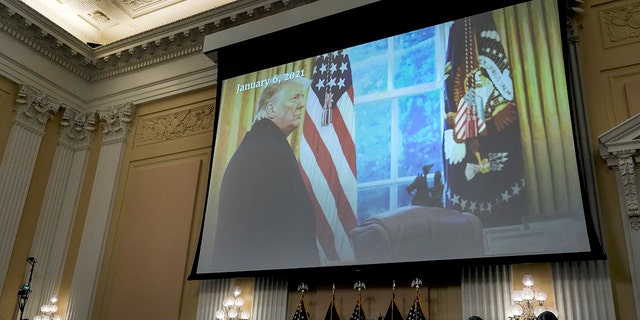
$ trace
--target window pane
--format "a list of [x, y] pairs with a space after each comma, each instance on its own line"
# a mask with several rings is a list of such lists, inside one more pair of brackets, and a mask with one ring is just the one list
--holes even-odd
[[366, 182], [383, 179], [388, 179], [390, 176], [390, 160], [391, 120], [389, 102], [384, 100], [370, 103], [359, 104], [354, 107], [356, 120], [356, 126], [355, 131], [357, 178], [358, 183]]
[[400, 185], [397, 191], [397, 207], [402, 207], [407, 206], [411, 204], [412, 196], [409, 192], [407, 192], [406, 188], [409, 184], [408, 183]]
[[353, 82], [354, 91], [357, 97], [387, 90], [388, 68], [387, 57], [388, 39], [384, 39], [353, 47], [349, 49], [349, 55], [352, 66]]
[[359, 222], [361, 222], [372, 216], [389, 210], [389, 202], [390, 196], [389, 191], [389, 187], [379, 187], [375, 188], [371, 188], [363, 189], [358, 191], [358, 211], [357, 218]]
[[422, 166], [430, 164], [435, 164], [429, 173], [433, 173], [437, 170], [442, 170], [442, 165], [441, 128], [442, 120], [440, 116], [440, 93], [437, 91], [432, 91], [424, 94], [405, 97], [399, 99], [399, 122], [400, 150], [398, 160], [398, 177], [414, 176], [422, 172]]
[[394, 72], [393, 77], [394, 81], [393, 85], [395, 89], [433, 81], [437, 80], [437, 73], [435, 57], [435, 44], [433, 27], [430, 27], [394, 37]]

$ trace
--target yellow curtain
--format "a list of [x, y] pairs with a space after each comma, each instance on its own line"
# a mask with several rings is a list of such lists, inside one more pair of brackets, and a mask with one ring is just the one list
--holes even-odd
[[[551, 214], [555, 212], [574, 212], [582, 207], [573, 139], [570, 111], [562, 52], [561, 28], [557, 19], [558, 15], [556, 3], [552, 0], [544, 0], [525, 3], [496, 12], [494, 17], [499, 33], [504, 36], [502, 40], [511, 63], [515, 94], [519, 110], [525, 167], [525, 181], [534, 214]], [[543, 19], [543, 24], [533, 22], [539, 19]]]
[[[218, 195], [222, 177], [229, 161], [245, 134], [251, 127], [257, 107], [257, 102], [264, 86], [253, 90], [238, 92], [238, 85], [250, 84], [265, 79], [270, 79], [277, 75], [303, 70], [305, 77], [310, 77], [312, 71], [313, 57], [271, 68], [230, 79], [226, 83], [219, 95], [220, 103], [219, 117], [216, 129], [216, 135], [214, 139], [214, 157], [212, 163], [209, 194]], [[298, 156], [299, 143], [302, 130], [302, 125], [288, 137], [294, 151]], [[211, 208], [217, 208], [218, 199], [215, 195], [210, 201]]]

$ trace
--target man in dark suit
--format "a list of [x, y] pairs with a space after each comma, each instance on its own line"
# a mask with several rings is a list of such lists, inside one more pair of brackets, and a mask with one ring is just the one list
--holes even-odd
[[311, 198], [304, 184], [298, 161], [287, 138], [301, 123], [304, 116], [308, 87], [307, 79], [300, 78], [267, 85], [261, 94], [252, 127], [246, 134], [230, 161], [223, 177], [220, 192], [217, 228], [214, 245], [213, 263], [215, 271], [247, 271], [259, 269], [299, 268], [319, 265], [319, 255], [316, 243], [315, 213]]

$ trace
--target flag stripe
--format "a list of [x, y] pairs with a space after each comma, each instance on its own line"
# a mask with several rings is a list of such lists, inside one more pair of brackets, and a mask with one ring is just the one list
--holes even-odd
[[[331, 175], [323, 172], [332, 169], [321, 168], [321, 163], [328, 164], [326, 160], [320, 160], [306, 161], [301, 158], [301, 163], [307, 182], [317, 206], [317, 216], [320, 220], [317, 221], [318, 231], [318, 238], [324, 253], [330, 261], [349, 259], [351, 250], [351, 244], [348, 237], [348, 233], [355, 224], [355, 217], [351, 211], [346, 210], [350, 207], [348, 203], [339, 201], [345, 199], [344, 193], [340, 184], [328, 185], [331, 180]], [[314, 154], [305, 139], [301, 144], [301, 154]], [[343, 253], [339, 255], [336, 248], [343, 248]]]
[[[327, 220], [327, 216], [323, 212], [315, 193], [312, 193], [312, 201], [315, 209], [316, 215], [316, 227], [317, 231], [318, 239], [322, 253], [331, 260], [338, 256], [337, 252], [334, 245], [335, 239], [332, 232], [331, 228], [331, 224]], [[309, 178], [306, 173], [306, 170], [301, 170], [303, 180], [306, 185], [310, 186]]]
[[[335, 131], [331, 130], [324, 130], [326, 134], [321, 134], [318, 129], [317, 124], [309, 117], [305, 117], [304, 124], [304, 140], [312, 149], [317, 163], [324, 177], [328, 181], [339, 181], [339, 184], [334, 184], [329, 186], [338, 208], [341, 208], [338, 213], [346, 231], [350, 231], [356, 225], [354, 209], [352, 209], [355, 205], [349, 201], [345, 191], [345, 187], [355, 187], [355, 175], [352, 169], [351, 173], [345, 172], [346, 165], [340, 165], [345, 162], [349, 165], [344, 153], [331, 152], [325, 143], [328, 139], [331, 142], [335, 136]], [[335, 121], [335, 115], [340, 113], [336, 112], [333, 116]]]
[[[344, 113], [353, 115], [353, 104], [352, 104], [349, 96], [343, 95], [337, 104], [337, 108], [338, 112], [334, 112], [333, 126], [334, 126], [337, 137], [345, 136], [352, 137], [354, 133], [351, 133], [342, 116]], [[345, 157], [354, 177], [356, 176], [355, 149], [355, 145], [354, 141], [351, 137], [350, 139], [340, 139], [340, 143], [344, 157]]]

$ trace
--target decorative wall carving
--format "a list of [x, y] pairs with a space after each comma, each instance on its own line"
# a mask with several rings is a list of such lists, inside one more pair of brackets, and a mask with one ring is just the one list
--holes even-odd
[[603, 31], [603, 39], [605, 48], [622, 45], [628, 43], [640, 41], [640, 2], [619, 6], [617, 7], [608, 9], [600, 12], [601, 28]]
[[136, 135], [136, 144], [142, 145], [171, 140], [184, 137], [212, 131], [213, 127], [215, 108], [214, 104], [200, 107], [145, 119], [140, 119], [139, 129]]
[[628, 216], [631, 228], [636, 231], [640, 229], [640, 215], [639, 206], [636, 183], [635, 184], [636, 177], [634, 172], [635, 162], [633, 158], [634, 153], [625, 152], [618, 157], [618, 166], [620, 173]]

